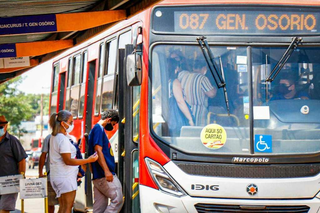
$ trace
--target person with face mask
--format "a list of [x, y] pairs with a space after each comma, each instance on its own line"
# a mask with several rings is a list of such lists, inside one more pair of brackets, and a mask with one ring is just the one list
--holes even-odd
[[[102, 113], [100, 121], [93, 127], [89, 134], [89, 143], [88, 141], [89, 148], [88, 150], [89, 154], [97, 153], [98, 157], [98, 161], [91, 164], [92, 171], [93, 175], [94, 193], [94, 197], [93, 212], [98, 213], [115, 213], [120, 212], [123, 204], [122, 186], [118, 178], [115, 173], [115, 161], [113, 152], [112, 148], [105, 131], [112, 131], [114, 126], [119, 122], [119, 116], [117, 110], [108, 110]], [[108, 205], [108, 201], [109, 197], [111, 200], [110, 205]]]
[[64, 213], [71, 212], [72, 210], [77, 188], [77, 183], [78, 165], [81, 165], [94, 162], [99, 158], [97, 156], [93, 155], [86, 159], [76, 159], [76, 153], [77, 151], [75, 147], [69, 140], [67, 136], [73, 129], [73, 117], [70, 112], [65, 110], [62, 110], [57, 113], [53, 113], [50, 117], [49, 123], [52, 130], [52, 132], [49, 144], [50, 162], [50, 181], [53, 188], [55, 192], [59, 202], [59, 212]]
[[[22, 172], [25, 173], [26, 169], [26, 163], [25, 159], [28, 157], [19, 140], [7, 132], [8, 122], [5, 117], [6, 116], [0, 115], [0, 177], [5, 176], [21, 174]], [[0, 213], [8, 213], [15, 210], [16, 201], [17, 199], [18, 193], [14, 193], [10, 194], [0, 195]]]
[[270, 99], [272, 100], [301, 99], [309, 99], [309, 96], [307, 92], [301, 91], [297, 91], [296, 79], [293, 73], [288, 71], [284, 71], [276, 78], [279, 78], [279, 83], [277, 89], [278, 93], [277, 93]]

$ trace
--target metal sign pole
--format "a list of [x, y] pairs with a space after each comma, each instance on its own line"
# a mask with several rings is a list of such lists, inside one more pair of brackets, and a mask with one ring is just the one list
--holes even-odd
[[[24, 213], [24, 199], [21, 199], [21, 213]], [[25, 178], [25, 174], [26, 173], [22, 172], [21, 173], [23, 177], [24, 180]]]
[[[45, 213], [48, 213], [48, 186], [47, 188], [47, 194], [44, 199], [44, 204], [45, 206], [44, 205], [45, 211]], [[47, 173], [45, 172], [44, 174], [47, 180]], [[46, 183], [49, 183], [47, 181], [46, 179]]]

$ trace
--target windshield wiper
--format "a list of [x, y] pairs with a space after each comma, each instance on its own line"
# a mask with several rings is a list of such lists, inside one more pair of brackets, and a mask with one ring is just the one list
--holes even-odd
[[270, 74], [266, 79], [266, 82], [272, 82], [276, 77], [284, 66], [289, 58], [290, 58], [293, 52], [298, 46], [302, 41], [302, 38], [300, 37], [294, 37], [292, 40], [292, 41], [287, 49], [273, 69]]
[[[208, 66], [211, 73], [213, 77], [218, 88], [223, 88], [224, 92], [225, 101], [227, 110], [228, 111], [228, 115], [230, 115], [229, 103], [228, 98], [227, 92], [226, 85], [223, 68], [221, 69], [221, 73], [219, 72], [219, 68], [217, 64], [216, 64], [214, 60], [214, 56], [210, 48], [206, 39], [206, 37], [202, 36], [200, 37], [198, 37], [197, 40], [201, 48], [203, 54]], [[222, 66], [221, 62], [221, 58], [220, 61], [221, 66]]]

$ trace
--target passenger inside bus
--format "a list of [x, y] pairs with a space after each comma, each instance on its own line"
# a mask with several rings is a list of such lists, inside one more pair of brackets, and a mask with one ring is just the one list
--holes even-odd
[[214, 98], [216, 94], [217, 90], [215, 87], [213, 87], [209, 80], [205, 75], [207, 71], [207, 65], [204, 59], [195, 59], [193, 63], [193, 72], [185, 71], [187, 70], [182, 70], [178, 75], [178, 79], [181, 83], [185, 100], [191, 107], [192, 114], [195, 118], [195, 124], [198, 126], [202, 126], [206, 125], [206, 121], [208, 112], [208, 98]]
[[279, 81], [277, 88], [276, 86], [276, 91], [275, 93], [270, 100], [270, 101], [275, 100], [296, 99], [309, 99], [309, 95], [306, 90], [304, 92], [303, 87], [299, 87], [299, 85], [297, 85], [297, 77], [295, 73], [291, 70], [282, 70], [278, 77]]
[[181, 70], [182, 55], [177, 51], [171, 53], [169, 58], [167, 60], [168, 71], [169, 81], [169, 103], [171, 107], [169, 109], [169, 113], [168, 126], [170, 134], [173, 135], [180, 134], [180, 130], [182, 126], [194, 126], [194, 120], [191, 113], [190, 108], [184, 98], [182, 89], [180, 81], [177, 78], [178, 74]]

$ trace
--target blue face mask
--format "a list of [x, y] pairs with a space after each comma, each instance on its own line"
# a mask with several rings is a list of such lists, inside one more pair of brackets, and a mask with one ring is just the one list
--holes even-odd
[[1, 128], [0, 131], [0, 137], [4, 135], [5, 133], [4, 128]]

